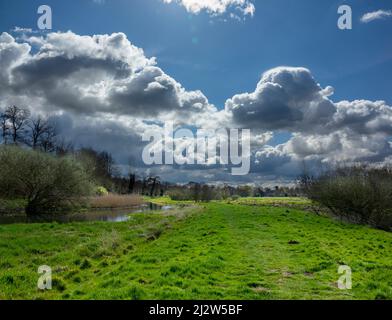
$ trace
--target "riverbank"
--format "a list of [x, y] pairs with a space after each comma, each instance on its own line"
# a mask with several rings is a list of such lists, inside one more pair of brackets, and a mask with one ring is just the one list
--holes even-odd
[[[78, 211], [93, 210], [91, 211], [104, 210], [125, 209], [134, 207], [142, 205], [147, 202], [141, 196], [137, 195], [128, 195], [108, 194], [101, 196], [96, 196], [85, 199], [84, 205], [79, 208], [74, 210]], [[21, 199], [0, 199], [0, 215], [25, 215], [25, 208], [28, 201]]]

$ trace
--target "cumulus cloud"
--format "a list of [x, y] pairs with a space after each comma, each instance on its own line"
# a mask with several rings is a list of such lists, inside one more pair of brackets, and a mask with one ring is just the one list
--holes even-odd
[[333, 102], [330, 98], [333, 93], [333, 87], [323, 88], [317, 83], [308, 68], [278, 67], [263, 74], [254, 92], [238, 94], [226, 101], [225, 111], [230, 114], [234, 122], [242, 127], [272, 130], [288, 130], [292, 132], [328, 134], [342, 129], [358, 134], [383, 133], [387, 135], [392, 135], [392, 108], [383, 101], [374, 101], [361, 100]]
[[278, 67], [263, 74], [254, 92], [238, 94], [227, 100], [225, 110], [229, 115], [235, 125], [256, 130], [289, 131], [294, 134], [289, 140], [276, 146], [265, 145], [254, 152], [254, 172], [265, 172], [287, 175], [299, 174], [305, 162], [316, 168], [344, 161], [348, 163], [361, 161], [376, 162], [387, 162], [392, 152], [392, 145], [390, 141], [392, 134], [392, 108], [384, 101], [374, 101], [360, 100], [333, 102], [330, 98], [333, 94], [333, 87], [322, 87], [315, 80], [307, 68]]
[[27, 43], [17, 43], [13, 37], [7, 33], [2, 33], [0, 36], [0, 71], [1, 69], [0, 78], [0, 85], [6, 86], [6, 85], [10, 84], [10, 73], [13, 67], [22, 61], [28, 58], [29, 53], [31, 48]]
[[[364, 161], [386, 163], [392, 159], [392, 107], [383, 101], [354, 100], [333, 102], [332, 98], [334, 91], [333, 87], [320, 85], [307, 68], [279, 67], [265, 72], [253, 92], [240, 93], [227, 100], [223, 111], [208, 102], [207, 97], [199, 90], [188, 90], [160, 68], [155, 58], [146, 57], [142, 49], [133, 45], [123, 33], [104, 35], [82, 36], [71, 32], [61, 33], [49, 33], [43, 37], [31, 36], [16, 38], [7, 33], [0, 34], [0, 94], [2, 98], [2, 106], [14, 104], [32, 109], [34, 113], [45, 113], [55, 119], [64, 137], [75, 142], [79, 146], [88, 146], [112, 152], [120, 164], [126, 165], [131, 157], [134, 166], [142, 171], [146, 169], [141, 160], [142, 150], [147, 143], [142, 142], [142, 135], [146, 132], [162, 132], [162, 126], [166, 120], [174, 121], [176, 126], [184, 125], [188, 128], [239, 128], [252, 129], [252, 163], [250, 175], [241, 178], [248, 182], [286, 180], [295, 178], [301, 171], [304, 162], [314, 168], [341, 161], [349, 162]], [[155, 173], [171, 181], [234, 181], [227, 167], [213, 166], [176, 167], [154, 167]], [[275, 132], [291, 132], [290, 138], [273, 146]]]
[[390, 18], [392, 17], [392, 11], [390, 10], [376, 10], [378, 11], [369, 12], [363, 15], [360, 20], [361, 20], [361, 22], [366, 23], [373, 22], [371, 21], [383, 19]]
[[302, 68], [280, 67], [268, 71], [264, 73], [254, 92], [239, 94], [226, 101], [226, 111], [232, 114], [234, 122], [242, 126], [249, 128], [264, 128], [268, 130], [293, 130], [310, 131], [325, 125], [336, 111], [336, 106], [327, 98], [334, 90], [330, 87], [324, 89], [315, 81], [308, 69]]
[[354, 134], [371, 135], [371, 134], [382, 133], [386, 135], [392, 135], [392, 106], [387, 105], [385, 101], [380, 101], [357, 100], [353, 101], [343, 101], [336, 103], [337, 110], [333, 117], [333, 128], [338, 129], [345, 129], [346, 131], [350, 131]]
[[[183, 6], [189, 12], [196, 14], [200, 13], [201, 11], [205, 11], [212, 15], [220, 15], [232, 9], [238, 12], [244, 16], [253, 16], [255, 12], [255, 7], [252, 1], [246, 0], [202, 0], [204, 1], [196, 0], [162, 0], [166, 3], [177, 3]], [[231, 12], [231, 17], [239, 17], [232, 12]]]
[[[64, 33], [50, 33], [45, 37], [30, 37], [20, 44], [11, 35], [4, 33], [0, 37], [1, 63], [4, 67], [2, 74], [2, 84], [15, 94], [32, 96], [45, 97], [48, 107], [79, 113], [89, 114], [98, 112], [133, 116], [138, 117], [156, 117], [164, 113], [178, 113], [178, 117], [189, 117], [193, 115], [216, 111], [201, 91], [188, 91], [179, 83], [158, 67], [154, 58], [147, 58], [144, 54], [143, 50], [131, 44], [124, 33], [116, 33], [109, 35], [81, 36], [71, 32]], [[33, 45], [37, 51], [31, 50]]]

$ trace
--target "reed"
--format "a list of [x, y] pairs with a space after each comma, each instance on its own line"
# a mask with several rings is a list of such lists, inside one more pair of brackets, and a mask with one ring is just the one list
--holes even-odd
[[137, 195], [125, 195], [111, 194], [107, 194], [109, 195], [102, 196], [98, 196], [90, 198], [90, 206], [93, 208], [124, 208], [131, 207], [139, 205], [143, 203], [143, 198]]

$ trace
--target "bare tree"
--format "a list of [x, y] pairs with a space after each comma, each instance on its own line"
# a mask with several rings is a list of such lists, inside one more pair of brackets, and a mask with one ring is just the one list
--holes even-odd
[[142, 195], [145, 195], [145, 191], [147, 187], [147, 179], [145, 178], [143, 178], [141, 192]]
[[103, 175], [109, 178], [113, 176], [115, 172], [115, 162], [112, 156], [109, 152], [103, 151], [102, 152], [98, 154], [98, 159], [99, 169], [102, 175]]
[[136, 175], [132, 173], [129, 174], [128, 192], [129, 194], [133, 194], [136, 181]]
[[153, 197], [155, 195], [156, 187], [159, 183], [160, 185], [160, 177], [154, 176], [156, 177], [150, 177], [147, 181], [147, 183], [151, 186], [150, 191], [150, 196]]
[[5, 115], [9, 123], [10, 129], [10, 133], [13, 145], [14, 144], [18, 144], [18, 142], [23, 142], [24, 140], [24, 136], [23, 136], [26, 124], [27, 124], [28, 118], [30, 116], [30, 112], [28, 110], [20, 108], [16, 106], [11, 106], [5, 110]]
[[48, 152], [54, 151], [55, 147], [55, 139], [57, 135], [54, 125], [50, 123], [49, 119], [39, 116], [36, 118], [30, 120], [27, 125], [30, 129], [29, 136], [27, 140], [27, 144], [34, 149], [41, 148], [43, 151]]
[[[55, 127], [51, 126], [47, 128], [47, 129], [42, 135], [40, 141], [40, 146], [43, 152], [53, 152], [58, 150], [58, 145], [57, 132]], [[70, 143], [68, 143], [68, 147], [67, 145], [68, 150], [73, 148], [73, 145]]]

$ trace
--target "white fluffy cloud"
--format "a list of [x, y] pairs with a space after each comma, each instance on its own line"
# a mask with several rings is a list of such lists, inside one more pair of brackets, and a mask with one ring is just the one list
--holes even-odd
[[232, 9], [233, 9], [244, 16], [253, 16], [255, 12], [255, 7], [251, 0], [246, 0], [162, 0], [166, 3], [177, 3], [185, 7], [185, 9], [189, 12], [196, 14], [200, 13], [201, 11], [205, 11], [213, 15], [220, 15]]
[[392, 135], [392, 108], [383, 101], [374, 101], [361, 100], [333, 102], [330, 98], [334, 91], [332, 87], [323, 88], [317, 83], [308, 68], [278, 67], [264, 73], [254, 92], [238, 94], [226, 101], [226, 112], [230, 114], [233, 121], [238, 125], [248, 128], [275, 130], [288, 130], [295, 133], [308, 133], [329, 134], [336, 131], [343, 130], [357, 134], [364, 134], [383, 133], [387, 135]]
[[188, 118], [198, 114], [197, 119], [202, 120], [202, 114], [216, 111], [201, 91], [187, 91], [175, 80], [158, 67], [154, 58], [147, 58], [144, 54], [143, 50], [132, 45], [123, 33], [116, 33], [109, 35], [82, 36], [69, 32], [64, 33], [50, 33], [45, 37], [30, 37], [19, 43], [9, 34], [3, 33], [0, 38], [0, 48], [2, 72], [0, 85], [11, 94], [20, 96], [24, 95], [30, 99], [45, 98], [47, 107], [51, 109], [55, 108], [72, 112], [88, 114], [97, 113], [106, 113], [148, 118], [153, 117], [157, 118], [175, 114], [179, 118], [183, 117]]
[[303, 131], [312, 130], [319, 128], [329, 122], [332, 116], [336, 111], [336, 106], [327, 98], [333, 93], [333, 89], [330, 87], [323, 89], [313, 78], [309, 70], [304, 68], [278, 67], [264, 73], [254, 92], [239, 94], [226, 101], [226, 111], [232, 114], [234, 121], [240, 125], [249, 128], [264, 128], [270, 130], [278, 130], [283, 129], [296, 131], [298, 127]]
[[360, 161], [377, 162], [388, 162], [392, 153], [392, 108], [383, 101], [370, 101], [362, 100], [333, 102], [330, 97], [333, 93], [333, 88], [329, 87], [323, 88], [315, 80], [307, 68], [278, 67], [263, 74], [254, 92], [238, 94], [226, 101], [226, 110], [235, 125], [256, 130], [290, 131], [294, 134], [288, 141], [276, 146], [264, 146], [255, 152], [255, 164], [254, 171], [265, 172], [286, 175], [299, 175], [305, 162], [318, 169], [323, 165], [333, 164], [339, 162], [356, 162]]
[[370, 12], [369, 12], [363, 15], [360, 20], [362, 21], [360, 22], [366, 23], [373, 22], [371, 21], [383, 19], [390, 18], [392, 17], [392, 11], [390, 10], [376, 10], [378, 11]]
[[[167, 120], [193, 128], [197, 127], [214, 128], [228, 127], [252, 129], [252, 171], [246, 181], [289, 179], [299, 174], [304, 161], [315, 168], [339, 161], [352, 161], [387, 162], [392, 160], [392, 107], [383, 101], [371, 101], [361, 100], [336, 102], [332, 100], [333, 88], [320, 86], [307, 68], [278, 67], [263, 74], [254, 92], [238, 94], [227, 100], [223, 111], [208, 102], [207, 97], [199, 90], [188, 91], [177, 81], [164, 72], [158, 65], [155, 58], [147, 58], [142, 50], [133, 45], [122, 32], [109, 35], [81, 36], [71, 32], [61, 33], [50, 33], [43, 37], [27, 36], [17, 39], [7, 33], [0, 34], [0, 95], [2, 99], [2, 107], [13, 104], [31, 108], [36, 113], [48, 113], [55, 119], [64, 136], [82, 146], [90, 146], [112, 152], [121, 164], [127, 164], [131, 157], [134, 165], [144, 171], [141, 157], [143, 146], [141, 136], [146, 131], [160, 130], [160, 125]], [[199, 167], [181, 168], [160, 167], [153, 170], [164, 178], [176, 181], [192, 180], [231, 181], [230, 172], [214, 166], [202, 171]], [[292, 132], [291, 138], [276, 145], [268, 145], [278, 131]]]

